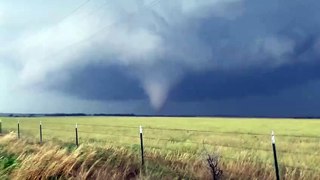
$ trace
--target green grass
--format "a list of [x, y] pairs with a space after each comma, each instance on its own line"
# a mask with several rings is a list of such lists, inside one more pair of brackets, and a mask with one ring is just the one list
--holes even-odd
[[182, 154], [191, 158], [199, 159], [204, 158], [206, 154], [218, 153], [225, 168], [239, 162], [247, 162], [254, 166], [258, 165], [271, 170], [273, 165], [273, 157], [271, 145], [271, 130], [275, 131], [280, 168], [283, 174], [287, 173], [287, 169], [302, 169], [304, 173], [320, 173], [320, 121], [316, 120], [274, 119], [222, 118], [200, 118], [146, 117], [68, 117], [64, 118], [48, 117], [41, 118], [2, 118], [2, 130], [8, 132], [17, 130], [17, 121], [20, 120], [21, 136], [37, 139], [39, 138], [39, 122], [42, 121], [44, 142], [53, 141], [62, 141], [65, 143], [73, 143], [75, 140], [75, 124], [78, 123], [80, 142], [82, 144], [99, 144], [102, 146], [106, 144], [139, 150], [139, 125], [142, 125], [144, 129], [144, 140], [146, 155], [150, 152], [156, 152], [163, 156], [171, 153], [178, 154]]
[[10, 154], [3, 150], [3, 147], [0, 147], [0, 179], [9, 179], [8, 174], [9, 174], [13, 171], [12, 170], [16, 168], [18, 164], [17, 159], [17, 158], [14, 154]]

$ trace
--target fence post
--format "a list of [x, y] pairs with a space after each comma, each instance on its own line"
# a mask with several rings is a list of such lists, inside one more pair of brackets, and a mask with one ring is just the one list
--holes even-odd
[[2, 134], [2, 120], [0, 118], [0, 134]]
[[143, 132], [141, 124], [140, 126], [140, 137], [141, 151], [141, 161], [143, 167], [144, 165], [144, 153], [143, 138]]
[[18, 135], [18, 139], [20, 139], [20, 124], [19, 119], [17, 125]]
[[275, 171], [276, 175], [276, 179], [279, 180], [280, 180], [279, 171], [277, 157], [276, 149], [275, 140], [275, 136], [273, 131], [272, 130], [271, 138], [273, 151], [274, 159]]
[[40, 144], [42, 144], [42, 122], [40, 121], [39, 129], [40, 127], [39, 131], [40, 129]]
[[79, 147], [78, 134], [78, 127], [77, 122], [75, 128], [76, 142], [76, 146]]

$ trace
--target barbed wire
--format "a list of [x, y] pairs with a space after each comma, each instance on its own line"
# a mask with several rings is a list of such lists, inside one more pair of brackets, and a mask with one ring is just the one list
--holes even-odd
[[[216, 146], [220, 147], [237, 149], [241, 150], [260, 151], [269, 152], [272, 150], [268, 148], [261, 148], [249, 146], [243, 146], [227, 144], [211, 143], [205, 140], [200, 141], [202, 142], [197, 141], [197, 142], [190, 140], [192, 139], [181, 140], [170, 138], [171, 139], [166, 138], [152, 137], [144, 137], [144, 139], [149, 140], [165, 141], [173, 143], [177, 143], [192, 144], [199, 145]], [[95, 132], [89, 131], [85, 131], [80, 129], [79, 132], [80, 133], [92, 134], [108, 136], [121, 137], [138, 138], [138, 136], [130, 136], [122, 134], [116, 135], [108, 133], [93, 131]], [[314, 155], [316, 154], [305, 153], [307, 152], [292, 151], [280, 149], [278, 149], [278, 152], [281, 153], [291, 154], [298, 153], [307, 156]], [[60, 131], [64, 132], [73, 133], [72, 131], [66, 129], [58, 128], [48, 128], [44, 126], [42, 127], [43, 131], [49, 130], [50, 131]], [[35, 128], [24, 128], [20, 127], [20, 131], [22, 132], [27, 130], [35, 131], [39, 131], [39, 129]], [[16, 129], [11, 128], [13, 129], [9, 129], [9, 131], [16, 131]], [[126, 127], [131, 128], [133, 127], [124, 126]], [[120, 127], [118, 126], [112, 126], [115, 127]]]
[[[159, 140], [163, 141], [174, 142], [189, 143], [199, 145], [204, 145], [202, 146], [208, 145], [222, 147], [233, 148], [242, 150], [246, 149], [248, 150], [255, 151], [257, 150], [271, 152], [272, 150], [270, 149], [256, 148], [245, 146], [237, 146], [227, 145], [215, 144], [205, 143], [205, 141], [201, 142], [188, 141], [184, 141], [172, 139], [160, 138], [148, 137], [144, 137], [144, 139], [151, 140]], [[296, 166], [285, 164], [280, 164], [280, 167], [309, 171], [318, 172], [320, 171], [320, 169], [313, 168], [300, 166]], [[101, 135], [115, 137], [120, 137], [114, 134], [100, 133], [88, 131], [79, 131], [79, 133], [84, 133]], [[57, 131], [62, 131], [71, 133], [73, 132], [64, 129], [46, 128], [42, 130]], [[248, 162], [255, 163], [259, 163], [271, 166], [274, 165], [264, 161], [255, 160], [253, 161], [245, 161]], [[236, 158], [228, 156], [221, 156], [222, 159], [226, 159], [230, 160], [237, 161], [241, 160], [241, 158]], [[278, 150], [278, 152], [286, 153], [290, 153], [291, 154], [296, 153], [310, 155], [312, 154], [310, 154], [299, 152], [292, 152], [288, 151]], [[121, 135], [121, 137], [125, 137], [138, 139], [140, 137], [136, 136], [131, 136]], [[154, 149], [159, 149], [163, 150], [164, 149], [160, 147], [156, 147], [152, 146], [147, 148]], [[38, 130], [40, 129], [32, 128], [23, 128], [26, 130]], [[125, 146], [127, 147], [131, 147], [133, 146], [127, 145]], [[122, 146], [122, 144], [117, 144], [118, 146]], [[176, 151], [176, 149], [169, 149], [172, 150]]]
[[[152, 130], [174, 131], [181, 132], [189, 132], [208, 133], [218, 135], [226, 135], [224, 134], [231, 135], [237, 135], [256, 136], [271, 136], [268, 134], [257, 133], [243, 132], [222, 132], [206, 130], [189, 129], [175, 128], [165, 128], [155, 127], [145, 126], [144, 129], [145, 131]], [[78, 123], [79, 126], [87, 126], [98, 127], [117, 128], [124, 128], [137, 129], [140, 127], [138, 126], [132, 126], [114, 125], [98, 124]], [[293, 135], [287, 134], [278, 134], [275, 136], [280, 137], [286, 137], [305, 138], [319, 138], [320, 140], [320, 136], [312, 135], [297, 135], [291, 134]], [[57, 123], [41, 121], [44, 123], [42, 124], [53, 124], [61, 126], [62, 125], [66, 125], [75, 126], [75, 122], [74, 124], [70, 123]]]
[[62, 129], [50, 128], [43, 128], [43, 132], [44, 130], [55, 131], [61, 131], [71, 133], [75, 133], [69, 130]]
[[[237, 158], [229, 156], [223, 155], [219, 156], [220, 159], [225, 159], [235, 161], [242, 161], [248, 163], [254, 164], [258, 163], [258, 164], [267, 166], [271, 167], [275, 166], [272, 163], [256, 159], [254, 160], [248, 160], [245, 158]], [[317, 172], [320, 172], [320, 169], [306, 167], [300, 166], [296, 166], [290, 165], [283, 163], [281, 163], [278, 165], [282, 168], [286, 168], [297, 169], [301, 171], [301, 170]], [[145, 149], [156, 149], [163, 150], [163, 148], [159, 147], [148, 147]], [[170, 148], [168, 149], [167, 147], [167, 150], [177, 151], [177, 149]], [[146, 157], [148, 157], [148, 151], [146, 154]], [[195, 155], [193, 154], [189, 153], [192, 155]]]
[[[249, 146], [240, 146], [228, 144], [224, 144], [212, 143], [205, 141], [207, 140], [203, 140], [200, 142], [196, 142], [189, 139], [185, 140], [170, 139], [166, 138], [150, 137], [144, 137], [144, 139], [148, 140], [165, 141], [173, 143], [180, 143], [189, 144], [202, 145], [213, 146], [226, 148], [230, 148], [234, 149], [243, 150], [258, 151], [271, 152], [271, 149], [265, 148], [261, 148]], [[89, 131], [79, 130], [79, 133], [93, 134], [98, 135], [117, 137], [128, 138], [140, 138], [137, 136], [131, 136], [122, 134], [120, 135], [116, 135], [108, 133], [100, 132], [94, 131], [96, 132]], [[307, 156], [313, 155], [313, 154], [302, 152], [285, 150], [281, 149], [276, 150], [280, 153], [293, 154], [298, 153]], [[62, 131], [64, 132], [73, 133], [72, 131], [64, 129], [54, 128], [43, 128], [43, 131], [47, 130], [52, 131]], [[34, 128], [21, 128], [20, 131], [27, 130], [38, 130], [40, 129]]]
[[[206, 145], [219, 147], [236, 149], [241, 150], [259, 151], [270, 152], [272, 152], [272, 149], [252, 147], [250, 146], [239, 146], [227, 144], [222, 144], [206, 143], [205, 141], [199, 142], [192, 141], [188, 140], [186, 141], [171, 139], [160, 138], [144, 137], [144, 139], [151, 140], [155, 140], [171, 142], [186, 143], [200, 145]], [[294, 154], [298, 153], [306, 156], [310, 156], [313, 155], [313, 154], [302, 152], [293, 151], [278, 149], [277, 152], [289, 154]]]
[[139, 138], [139, 136], [135, 136], [123, 135], [116, 135], [107, 133], [97, 132], [84, 131], [80, 130], [82, 131], [79, 130], [78, 132], [80, 133], [93, 134], [107, 136], [111, 136], [119, 138], [120, 137], [126, 137], [135, 138]]
[[[173, 143], [179, 143], [190, 144], [201, 145], [214, 146], [226, 148], [231, 148], [241, 150], [258, 151], [271, 152], [271, 149], [267, 148], [263, 148], [248, 146], [227, 144], [211, 143], [206, 140], [202, 140], [201, 142], [197, 141], [197, 142], [190, 139], [180, 140], [174, 138], [170, 138], [148, 137], [148, 136], [143, 139], [150, 140], [165, 141]], [[93, 134], [100, 135], [117, 137], [138, 138], [138, 136], [130, 136], [123, 134], [116, 135], [108, 133], [101, 132], [95, 131], [88, 131], [82, 130], [82, 127], [90, 126], [95, 127], [121, 128], [131, 128], [138, 129], [138, 127], [130, 126], [110, 125], [96, 124], [80, 123], [78, 125], [79, 133]], [[72, 123], [58, 123], [48, 122], [42, 121], [42, 127], [43, 131], [49, 130], [50, 131], [58, 131], [72, 133], [71, 126], [69, 130], [65, 128], [48, 128], [47, 124], [53, 124], [61, 126], [65, 125], [76, 126]], [[180, 131], [191, 131], [198, 132], [215, 133], [217, 132], [189, 129], [179, 129], [161, 128], [151, 127], [147, 126], [143, 128], [148, 132], [148, 130], [157, 130]], [[298, 153], [302, 155], [308, 156], [315, 155], [310, 153], [295, 151], [291, 151], [282, 149], [278, 149], [279, 154], [280, 153], [293, 154]], [[20, 122], [20, 132], [31, 130], [32, 131], [38, 131], [38, 128], [27, 127], [27, 128], [23, 127], [23, 123]], [[10, 131], [16, 131], [16, 129], [11, 128]], [[252, 133], [248, 135], [258, 135]], [[237, 134], [236, 132], [232, 134]], [[276, 136], [281, 136], [280, 134]], [[238, 133], [241, 134], [243, 133]]]
[[[226, 135], [224, 134], [231, 135], [237, 135], [256, 136], [269, 136], [269, 134], [256, 133], [244, 132], [223, 132], [204, 130], [189, 129], [169, 128], [163, 128], [146, 126], [144, 128], [145, 131], [152, 130], [158, 130], [184, 132], [193, 132], [204, 133], [208, 133], [216, 135]], [[136, 126], [128, 126], [116, 125], [96, 124], [78, 123], [79, 126], [84, 126], [84, 127], [88, 126], [97, 127], [118, 128], [122, 128], [137, 129], [140, 127]], [[293, 135], [285, 134], [278, 134], [275, 136], [280, 137], [286, 137], [305, 138], [319, 138], [320, 140], [320, 136], [308, 135], [297, 135], [291, 134]], [[45, 124], [50, 124], [62, 126], [60, 125], [66, 125], [75, 126], [75, 122], [74, 124], [70, 123], [60, 123], [46, 122], [42, 121], [44, 125]]]

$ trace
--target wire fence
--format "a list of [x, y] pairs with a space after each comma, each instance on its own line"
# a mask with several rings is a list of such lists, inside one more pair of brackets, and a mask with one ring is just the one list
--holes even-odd
[[[171, 131], [178, 132], [183, 132], [187, 133], [191, 132], [202, 133], [207, 133], [215, 135], [229, 135], [231, 136], [236, 135], [255, 136], [270, 136], [267, 134], [260, 133], [240, 132], [226, 132], [207, 130], [190, 129], [174, 128], [153, 127], [150, 126], [145, 126], [144, 129], [149, 130]], [[112, 125], [100, 124], [79, 123], [78, 124], [79, 126], [97, 127], [116, 128], [118, 128], [137, 129], [137, 127], [135, 126]], [[307, 135], [281, 134], [277, 134], [277, 137], [282, 137], [301, 138], [311, 138], [320, 139], [320, 136], [312, 135]], [[51, 125], [56, 125], [60, 126], [65, 125], [69, 125], [73, 127], [76, 124], [62, 122], [60, 123], [46, 122], [46, 124]]]
[[[248, 136], [266, 138], [270, 137], [269, 135], [256, 133], [232, 132], [221, 132], [206, 130], [187, 129], [177, 128], [172, 128], [154, 127], [146, 126], [143, 130], [148, 132], [148, 136], [142, 138], [143, 140], [152, 141], [163, 141], [167, 143], [180, 143], [180, 145], [192, 145], [197, 148], [226, 148], [239, 151], [254, 152], [259, 152], [272, 153], [272, 149], [265, 147], [256, 147], [244, 145], [235, 145], [228, 143], [216, 143], [212, 140], [201, 139], [201, 141], [197, 141], [186, 135], [192, 133], [210, 135], [214, 135], [230, 137]], [[80, 123], [76, 125], [75, 124], [62, 122], [60, 123], [48, 122], [42, 123], [39, 130], [39, 124], [33, 123], [26, 124], [18, 122], [19, 126], [18, 129], [14, 128], [6, 128], [5, 132], [14, 131], [18, 131], [20, 137], [20, 133], [28, 135], [37, 132], [37, 135], [40, 131], [41, 143], [43, 134], [50, 136], [49, 139], [54, 137], [54, 133], [68, 133], [71, 135], [75, 133], [74, 129], [81, 135], [83, 134], [85, 138], [89, 139], [90, 137], [94, 138], [94, 136], [112, 137], [116, 140], [120, 138], [128, 138], [134, 140], [139, 140], [139, 136], [129, 135], [129, 132], [135, 132], [139, 128], [132, 126], [112, 125], [100, 124]], [[293, 169], [301, 171], [310, 171], [316, 173], [320, 173], [320, 169], [302, 166], [294, 166], [289, 164], [281, 163], [279, 167]], [[283, 154], [294, 155], [298, 154], [304, 156], [320, 156], [320, 154], [300, 151], [290, 149], [290, 150], [279, 149], [277, 152]], [[313, 139], [320, 138], [320, 136], [292, 135], [280, 134], [276, 136], [295, 138], [301, 141], [301, 138]], [[157, 131], [164, 131], [168, 133], [173, 132], [177, 133], [181, 137], [172, 137], [168, 138], [160, 137], [155, 137]], [[260, 160], [256, 158], [253, 160], [248, 158], [246, 162], [254, 164], [258, 163], [262, 164], [273, 167], [272, 163]], [[177, 149], [165, 147], [157, 147], [153, 142], [148, 146], [147, 144], [147, 149], [157, 149], [161, 150], [165, 149], [167, 150], [176, 151]], [[222, 155], [221, 159], [232, 161], [238, 161], [241, 159], [233, 157]], [[107, 130], [115, 128], [120, 131], [120, 130], [128, 134], [115, 134]], [[96, 140], [100, 142], [111, 143], [115, 141], [108, 140]], [[120, 146], [131, 147], [131, 146], [127, 144], [119, 143]], [[0, 122], [0, 132], [2, 132], [3, 122]], [[93, 131], [87, 130], [89, 127], [93, 128]], [[60, 128], [52, 127], [53, 126], [61, 127]], [[78, 134], [77, 135], [77, 144], [78, 142]], [[25, 124], [28, 127], [24, 127]]]
[[[166, 141], [170, 143], [179, 143], [199, 145], [215, 146], [243, 150], [262, 151], [269, 152], [272, 150], [268, 148], [255, 147], [251, 146], [225, 144], [217, 143], [213, 143], [210, 141], [204, 139], [200, 142], [189, 139], [184, 140], [180, 140], [177, 138], [164, 138], [155, 137], [149, 136], [144, 138], [150, 140], [162, 141]], [[269, 137], [265, 134], [251, 133], [246, 134], [241, 132], [240, 133], [236, 132], [220, 132], [203, 130], [185, 129], [175, 129], [163, 128], [149, 127], [144, 127], [145, 131], [151, 130], [155, 130], [179, 132], [190, 132], [205, 133], [209, 133], [212, 135], [220, 135], [225, 136], [232, 135], [232, 138], [234, 138], [234, 135], [259, 136]], [[132, 126], [128, 126], [97, 124], [84, 124], [82, 123], [77, 125], [85, 129], [88, 127], [112, 128], [123, 129], [137, 129], [137, 127]], [[74, 133], [70, 130], [75, 124], [68, 123], [56, 123], [48, 122], [47, 125], [52, 125], [63, 126], [67, 125], [70, 126], [70, 129], [55, 128], [51, 128], [43, 127], [44, 130], [65, 132]], [[91, 131], [79, 130], [80, 133], [84, 133], [88, 134], [110, 136], [119, 137], [119, 136], [112, 134], [104, 132], [99, 132], [99, 130]], [[298, 153], [304, 155], [314, 155], [309, 153], [299, 151], [287, 150], [280, 149], [278, 152], [292, 154]], [[292, 135], [291, 138], [314, 138], [318, 137], [320, 140], [320, 137], [316, 136], [300, 136]], [[136, 136], [131, 136], [122, 134], [118, 134], [122, 137], [139, 138]], [[27, 127], [29, 128], [22, 128], [22, 130], [38, 130], [38, 128], [33, 128]], [[289, 137], [289, 135], [281, 135], [280, 133], [279, 137]], [[99, 129], [102, 130], [107, 130], [105, 129]], [[10, 129], [13, 130], [15, 129]]]
[[[192, 140], [190, 139], [180, 140], [176, 138], [162, 138], [149, 136], [144, 139], [162, 141], [166, 141], [172, 143], [180, 143], [200, 145], [217, 146], [236, 149], [262, 151], [270, 152], [270, 148], [263, 148], [248, 146], [241, 146], [229, 144], [225, 144], [213, 143], [210, 141], [203, 139], [201, 142]], [[200, 130], [188, 129], [172, 129], [166, 128], [144, 127], [145, 131], [152, 130], [160, 130], [180, 132], [192, 132], [205, 133], [209, 133], [213, 135], [222, 135], [226, 134], [239, 135], [245, 134], [241, 132], [240, 133], [232, 132], [233, 133], [225, 132], [220, 132]], [[70, 125], [70, 129], [64, 128], [47, 128], [45, 125], [42, 130], [55, 131], [73, 133], [71, 129], [74, 124], [68, 123], [54, 123], [48, 122], [47, 125], [56, 125], [61, 126], [66, 125]], [[93, 127], [116, 128], [119, 130], [119, 128], [126, 129], [137, 129], [137, 127], [129, 126], [117, 126], [90, 124], [78, 124], [79, 127], [84, 127], [89, 126]], [[102, 135], [119, 137], [119, 136], [112, 134], [104, 132], [94, 131], [79, 130], [79, 132], [88, 134], [97, 135]], [[278, 150], [279, 152], [286, 153], [298, 153], [308, 155], [312, 155], [312, 154], [299, 151], [285, 150]], [[40, 128], [33, 128], [29, 127], [25, 128], [24, 127], [20, 127], [20, 131], [38, 131]], [[259, 135], [267, 137], [269, 136], [265, 134], [249, 133], [244, 135], [253, 136]], [[292, 135], [293, 138], [297, 137], [299, 138], [303, 137], [304, 138], [315, 138], [318, 136], [298, 136]], [[121, 137], [124, 137], [139, 138], [135, 136], [128, 136], [120, 133]], [[15, 128], [9, 128], [8, 131], [15, 131]], [[279, 137], [284, 136], [286, 137], [290, 135], [282, 135], [278, 135]], [[20, 125], [21, 126], [21, 122]]]
[[[228, 144], [213, 143], [210, 141], [203, 139], [201, 142], [192, 140], [188, 138], [184, 140], [181, 140], [177, 138], [162, 138], [149, 136], [144, 138], [144, 139], [160, 141], [166, 141], [170, 143], [176, 143], [193, 144], [198, 145], [217, 146], [221, 147], [237, 149], [241, 150], [245, 150], [264, 151], [268, 152], [272, 151], [268, 148], [266, 148], [247, 146], [243, 146]], [[144, 127], [144, 131], [152, 130], [156, 130], [180, 132], [190, 132], [205, 133], [209, 133], [212, 135], [242, 135], [244, 134], [248, 136], [261, 136], [268, 137], [268, 135], [264, 134], [250, 133], [246, 134], [241, 132], [240, 133], [236, 132], [220, 132], [203, 130], [185, 129], [176, 129], [162, 128], [148, 127]], [[74, 133], [71, 130], [74, 124], [68, 123], [58, 123], [46, 122], [45, 125], [55, 125], [59, 126], [70, 125], [70, 128], [48, 128], [44, 125], [43, 130], [63, 132]], [[112, 128], [123, 129], [137, 129], [137, 127], [131, 126], [121, 126], [97, 124], [78, 124], [79, 127], [85, 127], [89, 126], [94, 127]], [[122, 134], [116, 135], [104, 132], [99, 132], [98, 130], [92, 131], [81, 130], [78, 131], [81, 133], [96, 135], [112, 136], [117, 137], [121, 136], [122, 137], [139, 138], [136, 136], [131, 136]], [[279, 152], [284, 153], [289, 153], [291, 154], [298, 153], [306, 155], [314, 155], [312, 154], [299, 151], [285, 150], [278, 150]], [[20, 131], [38, 131], [40, 128], [33, 128], [29, 127], [25, 128], [24, 127], [20, 127]], [[291, 138], [314, 138], [318, 137], [320, 140], [320, 137], [316, 136], [300, 136], [292, 135]], [[279, 137], [289, 137], [289, 135], [281, 135], [280, 133]], [[15, 131], [15, 128], [9, 128], [8, 131]], [[20, 125], [21, 126], [21, 122]]]

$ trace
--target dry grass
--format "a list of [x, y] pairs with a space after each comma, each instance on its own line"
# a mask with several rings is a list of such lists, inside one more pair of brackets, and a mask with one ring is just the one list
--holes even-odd
[[[75, 148], [70, 145], [59, 142], [50, 142], [41, 145], [31, 140], [17, 140], [15, 134], [11, 133], [0, 138], [0, 153], [14, 154], [17, 159], [18, 165], [7, 175], [7, 179], [90, 179], [210, 179], [211, 176], [205, 160], [205, 153], [202, 158], [193, 154], [170, 151], [165, 153], [159, 149], [148, 149], [146, 156], [146, 168], [142, 171], [141, 169], [138, 148], [119, 147], [107, 145], [103, 146], [92, 143], [83, 144], [79, 148]], [[265, 164], [255, 164], [249, 161], [241, 160], [237, 162], [231, 161], [224, 161], [222, 156], [220, 165], [224, 172], [223, 179], [274, 179], [273, 167]], [[319, 179], [320, 175], [301, 171], [297, 169], [284, 169], [281, 176], [286, 179]]]
[[[0, 153], [5, 152], [9, 157], [4, 159], [10, 163], [17, 159], [16, 165], [4, 168], [1, 167], [1, 156], [0, 160], [0, 179], [4, 179], [2, 175], [12, 178], [23, 179], [110, 179], [167, 179], [211, 179], [210, 171], [207, 167], [206, 159], [208, 154], [220, 154], [220, 166], [223, 171], [223, 179], [274, 179], [273, 156], [270, 141], [270, 130], [274, 129], [277, 133], [277, 146], [280, 170], [282, 179], [320, 179], [320, 158], [319, 154], [320, 142], [316, 132], [319, 132], [320, 121], [302, 120], [235, 119], [195, 118], [146, 118], [90, 117], [56, 118], [42, 117], [44, 118], [20, 118], [22, 140], [16, 140], [16, 135], [2, 137], [0, 145]], [[140, 168], [140, 150], [138, 128], [140, 124], [144, 126], [144, 137], [146, 164], [143, 174]], [[7, 118], [3, 122], [3, 132], [15, 131], [17, 119]], [[80, 146], [77, 150], [74, 145], [74, 125], [77, 121], [79, 128]], [[43, 121], [44, 145], [37, 144], [39, 138], [39, 120]], [[174, 129], [186, 129], [183, 131]]]
[[80, 179], [107, 179], [126, 179], [130, 177], [137, 177], [139, 174], [139, 166], [137, 156], [133, 154], [126, 149], [122, 148], [108, 147], [101, 149], [89, 146], [81, 146], [70, 153], [67, 148], [63, 148], [59, 145], [51, 143], [41, 145], [25, 140], [16, 140], [16, 135], [12, 134], [8, 134], [0, 138], [0, 144], [2, 148], [2, 151], [17, 155], [17, 159], [20, 165], [10, 173], [9, 178], [12, 179]]

